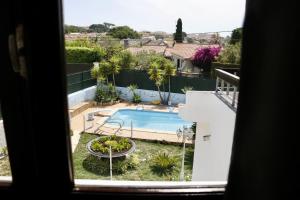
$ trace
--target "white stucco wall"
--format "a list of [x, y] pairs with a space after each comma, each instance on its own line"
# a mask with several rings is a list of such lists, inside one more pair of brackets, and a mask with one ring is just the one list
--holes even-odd
[[[94, 100], [96, 90], [96, 86], [92, 86], [92, 87], [87, 88], [68, 95], [68, 103], [69, 107], [72, 107], [82, 102], [87, 101]], [[147, 102], [158, 100], [160, 99], [157, 91], [149, 90], [137, 89], [136, 92], [138, 94], [142, 97], [142, 101]], [[172, 104], [185, 103], [185, 94], [173, 93], [171, 93], [171, 102]], [[117, 87], [117, 91], [121, 91], [121, 98], [130, 101], [132, 100], [132, 94], [128, 88], [124, 87]], [[163, 96], [164, 94], [167, 98], [168, 93], [162, 93]]]
[[4, 129], [3, 124], [3, 120], [0, 120], [0, 148], [4, 147], [5, 145], [6, 147], [6, 142]]
[[94, 99], [96, 90], [96, 86], [93, 86], [88, 88], [69, 94], [68, 97], [68, 104], [69, 108], [74, 106], [82, 102], [92, 100]]
[[[233, 137], [235, 122], [235, 112], [222, 102], [219, 98], [215, 96], [214, 92], [194, 91], [188, 91], [187, 94], [186, 104], [179, 108], [179, 115], [186, 120], [197, 122], [196, 137], [192, 181], [226, 181], [227, 179], [229, 169]], [[205, 141], [203, 136], [210, 135], [210, 140]]]
[[[136, 93], [141, 96], [143, 102], [148, 102], [160, 99], [158, 91], [148, 90], [138, 89], [137, 88]], [[173, 93], [171, 93], [171, 97], [170, 97], [172, 105], [173, 104], [184, 103], [185, 101], [185, 94]], [[131, 101], [132, 99], [132, 94], [129, 89], [128, 89], [124, 87], [117, 87], [117, 90], [121, 92], [121, 98], [126, 100]], [[164, 94], [167, 98], [168, 93], [162, 93], [162, 97]]]

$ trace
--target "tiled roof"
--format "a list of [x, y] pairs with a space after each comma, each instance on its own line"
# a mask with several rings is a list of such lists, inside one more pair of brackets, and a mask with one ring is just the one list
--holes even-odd
[[217, 45], [203, 45], [195, 44], [181, 43], [177, 43], [173, 46], [175, 47], [169, 47], [156, 45], [150, 46], [135, 47], [131, 47], [127, 48], [131, 53], [136, 54], [143, 51], [149, 52], [153, 51], [160, 54], [164, 54], [164, 56], [169, 57], [172, 55], [175, 55], [180, 57], [184, 59], [191, 59], [194, 55], [196, 51], [199, 48], [210, 47], [219, 46]]
[[189, 59], [193, 57], [197, 49], [200, 48], [216, 46], [217, 45], [202, 45], [196, 44], [180, 43], [176, 43], [174, 46], [174, 47], [167, 48], [167, 52], [171, 53], [172, 54], [176, 55], [183, 58], [184, 59]]
[[154, 51], [156, 53], [163, 54], [166, 48], [165, 46], [144, 46], [140, 47], [130, 47], [126, 49], [132, 53], [132, 54], [136, 54], [143, 51], [149, 52]]

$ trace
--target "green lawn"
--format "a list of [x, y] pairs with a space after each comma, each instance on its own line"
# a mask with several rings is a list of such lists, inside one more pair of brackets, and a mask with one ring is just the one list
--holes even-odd
[[0, 160], [0, 176], [11, 176], [11, 173], [9, 161], [8, 157], [6, 157]]
[[[147, 181], [178, 181], [181, 162], [182, 145], [163, 144], [156, 142], [148, 142], [137, 140], [135, 140], [136, 146], [136, 151], [133, 153], [138, 156], [140, 163], [136, 169], [131, 169], [126, 172], [122, 174], [113, 174], [113, 180], [124, 180]], [[97, 179], [108, 180], [110, 179], [109, 172], [109, 163], [107, 159], [100, 159], [90, 155], [86, 148], [86, 145], [89, 141], [97, 136], [86, 133], [82, 134], [79, 142], [73, 155], [75, 178], [80, 179]], [[168, 153], [170, 155], [176, 156], [178, 159], [176, 167], [172, 174], [164, 175], [159, 174], [152, 171], [150, 166], [151, 164], [150, 160], [153, 155], [157, 154], [160, 150]], [[194, 152], [193, 147], [190, 146], [186, 148], [185, 163], [185, 178], [187, 181], [191, 180], [193, 161], [193, 154]]]

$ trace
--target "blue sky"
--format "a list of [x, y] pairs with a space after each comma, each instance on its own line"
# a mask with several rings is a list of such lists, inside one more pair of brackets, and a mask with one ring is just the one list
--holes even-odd
[[232, 30], [237, 27], [241, 27], [243, 23], [245, 8], [245, 0], [64, 0], [64, 24], [86, 26], [93, 24], [108, 22], [119, 26], [122, 25], [127, 25], [138, 31], [164, 31], [170, 33], [175, 32], [176, 21], [180, 17], [183, 22], [183, 31], [190, 33], [222, 31]]

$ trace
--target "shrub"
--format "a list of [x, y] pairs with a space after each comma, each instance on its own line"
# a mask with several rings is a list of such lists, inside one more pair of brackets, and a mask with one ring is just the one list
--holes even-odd
[[120, 174], [126, 173], [127, 171], [128, 165], [127, 167], [127, 162], [122, 160], [118, 160], [114, 162], [113, 161], [112, 168], [113, 173]]
[[101, 48], [97, 48], [79, 47], [66, 47], [66, 59], [67, 63], [86, 63], [99, 62], [105, 55], [105, 51]]
[[160, 105], [161, 103], [161, 101], [159, 100], [155, 100], [151, 101], [151, 104], [156, 105]]
[[177, 159], [173, 156], [171, 156], [165, 153], [162, 153], [160, 152], [151, 159], [152, 164], [151, 165], [152, 170], [156, 173], [165, 174], [169, 174], [173, 172], [176, 167]]
[[116, 91], [115, 87], [111, 84], [107, 85], [109, 86], [98, 86], [96, 92], [95, 97], [95, 101], [101, 103], [105, 103], [118, 100], [119, 98], [119, 93]]
[[98, 152], [105, 153], [103, 154], [109, 153], [110, 145], [112, 149], [112, 153], [120, 152], [123, 151], [127, 150], [131, 148], [131, 144], [127, 138], [122, 138], [114, 135], [112, 136], [107, 136], [102, 138], [102, 137], [92, 143], [91, 148], [93, 151]]
[[221, 52], [218, 58], [217, 57], [217, 61], [221, 63], [225, 63], [240, 64], [241, 54], [241, 43], [239, 42], [232, 45], [231, 44], [226, 46], [225, 47]]
[[141, 96], [135, 93], [133, 96], [132, 102], [135, 103], [140, 103], [141, 101]]
[[220, 51], [220, 47], [207, 47], [205, 48], [201, 48], [197, 50], [192, 59], [193, 64], [200, 67], [206, 72], [210, 71], [211, 64], [215, 59], [218, 55]]
[[185, 94], [186, 94], [187, 91], [192, 91], [193, 89], [193, 87], [191, 86], [186, 86], [180, 90]]
[[138, 156], [135, 154], [131, 154], [127, 160], [127, 168], [131, 169], [135, 169], [139, 166], [140, 162]]
[[123, 70], [124, 69], [132, 69], [132, 68], [136, 62], [135, 58], [132, 54], [132, 53], [126, 50], [122, 51], [118, 54], [119, 59], [120, 59], [119, 63]]

